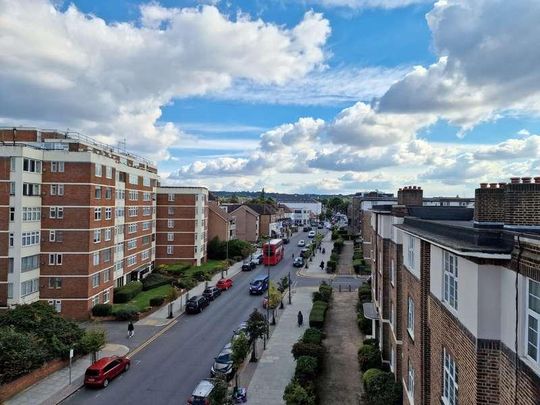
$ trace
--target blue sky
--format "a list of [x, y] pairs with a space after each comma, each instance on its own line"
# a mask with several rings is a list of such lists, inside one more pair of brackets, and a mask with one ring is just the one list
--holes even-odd
[[[281, 192], [351, 193], [377, 188], [392, 192], [401, 185], [422, 185], [428, 195], [472, 195], [479, 182], [505, 182], [509, 177], [539, 175], [540, 129], [539, 31], [540, 6], [533, 0], [502, 1], [356, 0], [216, 0], [212, 1], [58, 0], [0, 0], [0, 33], [11, 41], [0, 42], [2, 54], [11, 56], [0, 66], [0, 124], [77, 130], [113, 145], [126, 137], [128, 148], [157, 161], [165, 184], [204, 185], [213, 190], [269, 190]], [[29, 34], [24, 25], [35, 27]]]

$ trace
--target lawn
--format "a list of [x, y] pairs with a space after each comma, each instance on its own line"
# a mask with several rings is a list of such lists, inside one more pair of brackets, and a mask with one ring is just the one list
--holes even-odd
[[150, 306], [149, 302], [151, 298], [161, 296], [166, 297], [170, 292], [173, 287], [169, 285], [165, 285], [147, 291], [143, 291], [136, 296], [130, 301], [126, 303], [120, 304], [113, 304], [113, 312], [128, 307], [134, 307], [140, 312], [141, 312]]
[[219, 269], [227, 263], [223, 260], [208, 260], [207, 263], [203, 263], [199, 266], [189, 266], [185, 264], [178, 264], [168, 265], [164, 268], [169, 272], [180, 273], [185, 277], [192, 277], [194, 273], [198, 271], [209, 272], [213, 275], [216, 271], [216, 269]]

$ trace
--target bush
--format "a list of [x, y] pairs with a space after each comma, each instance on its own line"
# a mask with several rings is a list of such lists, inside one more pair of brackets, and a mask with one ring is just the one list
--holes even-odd
[[316, 291], [312, 293], [312, 302], [321, 301], [322, 301], [322, 294], [318, 291]]
[[318, 329], [314, 328], [308, 328], [304, 333], [302, 340], [303, 343], [308, 343], [320, 345], [322, 341], [323, 337], [323, 333]]
[[328, 272], [332, 273], [336, 271], [337, 265], [337, 261], [329, 260], [326, 265], [327, 267]]
[[371, 368], [369, 369], [363, 373], [362, 380], [363, 378], [364, 387], [366, 387], [372, 382], [373, 378], [380, 374], [384, 373], [385, 372], [380, 369], [376, 368]]
[[309, 318], [309, 326], [321, 329], [323, 328], [326, 313], [328, 305], [325, 301], [315, 301], [311, 310]]
[[364, 345], [359, 348], [358, 353], [358, 359], [361, 371], [365, 371], [371, 368], [380, 368], [382, 364], [381, 357], [381, 352], [377, 346], [369, 345]]
[[92, 315], [96, 317], [99, 317], [110, 316], [112, 312], [112, 305], [110, 304], [96, 304], [92, 309]]
[[363, 342], [364, 345], [372, 345], [377, 346], [378, 344], [378, 340], [374, 338], [369, 338], [371, 339], [365, 339]]
[[159, 287], [163, 285], [171, 284], [174, 278], [157, 273], [152, 273], [146, 277], [142, 282], [144, 291]]
[[336, 253], [331, 253], [330, 258], [331, 262], [332, 261], [338, 262], [339, 260], [339, 255]]
[[318, 362], [316, 358], [311, 356], [300, 356], [297, 360], [295, 371], [295, 376], [299, 382], [304, 383], [309, 381], [313, 381], [316, 377], [318, 372]]
[[138, 312], [137, 308], [133, 307], [124, 307], [113, 312], [114, 317], [115, 315], [116, 320], [123, 321], [132, 320], [136, 320], [138, 317]]
[[320, 285], [319, 290], [322, 299], [320, 300], [328, 303], [330, 300], [332, 293], [333, 290], [331, 286], [323, 282], [324, 283]]
[[190, 290], [198, 285], [198, 281], [190, 277], [185, 277], [187, 278], [180, 278], [174, 282], [174, 284], [177, 288], [182, 289]]
[[200, 282], [210, 280], [211, 278], [211, 277], [208, 273], [203, 270], [198, 270], [193, 273], [193, 278], [198, 281]]
[[315, 405], [316, 403], [314, 394], [312, 390], [306, 389], [296, 381], [294, 380], [286, 386], [283, 398], [286, 404], [287, 405]]
[[114, 290], [114, 303], [124, 303], [128, 302], [132, 299], [143, 290], [143, 284], [139, 281], [134, 281], [129, 283], [122, 287], [116, 288]]
[[293, 356], [296, 360], [302, 356], [310, 356], [316, 358], [320, 367], [323, 361], [325, 350], [323, 346], [311, 343], [306, 343], [299, 341], [293, 345], [292, 352]]
[[165, 298], [161, 296], [157, 296], [159, 297], [152, 297], [149, 301], [149, 305], [152, 307], [156, 307], [160, 306], [165, 302]]
[[363, 286], [358, 289], [358, 297], [359, 301], [363, 303], [366, 302], [370, 302], [372, 298], [372, 294], [371, 287], [368, 285], [361, 285]]
[[358, 327], [363, 334], [366, 335], [371, 335], [372, 333], [372, 320], [368, 319], [364, 317], [363, 312], [361, 312], [361, 311], [357, 313], [357, 323]]
[[402, 385], [396, 382], [394, 376], [391, 372], [381, 372], [379, 373], [375, 373], [370, 377], [369, 381], [365, 383], [366, 389], [366, 396], [370, 405], [398, 405], [402, 403]]
[[334, 241], [334, 248], [336, 249], [337, 253], [341, 253], [342, 250], [344, 245], [344, 242], [343, 238], [340, 237]]

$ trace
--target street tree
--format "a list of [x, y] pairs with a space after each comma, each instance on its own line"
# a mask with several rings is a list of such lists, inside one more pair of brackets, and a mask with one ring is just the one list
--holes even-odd
[[247, 323], [247, 331], [250, 341], [252, 341], [252, 353], [250, 361], [255, 362], [257, 361], [256, 356], [256, 341], [265, 335], [267, 330], [267, 322], [263, 315], [255, 308], [248, 318]]
[[80, 344], [82, 349], [86, 352], [91, 353], [92, 363], [97, 362], [97, 353], [105, 346], [106, 342], [105, 331], [101, 329], [94, 329], [85, 331]]
[[[244, 361], [249, 351], [250, 343], [248, 338], [245, 333], [241, 332], [233, 339], [232, 344], [232, 352], [231, 356], [234, 366], [237, 371]], [[236, 373], [235, 378], [235, 385], [238, 389], [238, 376]]]

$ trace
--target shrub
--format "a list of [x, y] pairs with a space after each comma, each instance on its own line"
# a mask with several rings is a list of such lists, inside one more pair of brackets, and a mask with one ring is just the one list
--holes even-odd
[[311, 343], [306, 343], [299, 341], [293, 345], [292, 352], [294, 358], [297, 359], [303, 356], [310, 356], [316, 358], [320, 367], [323, 361], [325, 350], [323, 346]]
[[368, 285], [362, 285], [358, 290], [358, 298], [360, 302], [367, 302], [371, 301], [372, 297], [371, 287]]
[[322, 299], [321, 300], [328, 303], [329, 302], [333, 291], [331, 286], [323, 282], [324, 283], [320, 285], [319, 290]]
[[364, 384], [364, 387], [366, 387], [370, 384], [374, 377], [385, 372], [380, 369], [376, 368], [371, 368], [369, 369], [363, 373], [362, 379]]
[[123, 321], [132, 320], [136, 320], [138, 317], [138, 312], [137, 308], [133, 307], [124, 307], [113, 312], [114, 317], [115, 315], [116, 320]]
[[92, 309], [92, 315], [96, 317], [99, 317], [110, 316], [112, 312], [112, 305], [110, 304], [96, 304]]
[[152, 273], [146, 277], [142, 282], [144, 291], [159, 287], [160, 286], [170, 284], [173, 280], [173, 278], [168, 276], [163, 275], [158, 273]]
[[402, 385], [394, 380], [394, 375], [390, 372], [379, 372], [381, 373], [376, 373], [370, 377], [369, 382], [366, 383], [366, 396], [370, 405], [397, 405], [402, 403]]
[[312, 302], [319, 301], [323, 300], [322, 299], [322, 294], [318, 291], [316, 291], [312, 293]]
[[365, 371], [371, 368], [380, 368], [382, 363], [381, 358], [381, 353], [378, 347], [373, 345], [364, 345], [359, 348], [358, 353], [358, 359], [361, 371]]
[[309, 318], [309, 326], [321, 329], [323, 328], [326, 312], [328, 305], [325, 301], [315, 301], [311, 310]]
[[209, 280], [211, 277], [203, 270], [198, 270], [193, 273], [193, 278], [198, 281], [200, 282]]
[[327, 265], [328, 272], [330, 272], [332, 273], [336, 271], [337, 265], [337, 261], [329, 260], [328, 262], [327, 260]]
[[176, 300], [177, 299], [179, 295], [177, 290], [174, 287], [169, 290], [168, 294], [164, 297], [165, 301], [167, 301], [171, 302]]
[[316, 403], [314, 394], [312, 390], [306, 389], [296, 381], [294, 380], [286, 386], [283, 398], [286, 404], [287, 405], [315, 405]]
[[308, 328], [304, 333], [302, 340], [303, 343], [308, 343], [320, 345], [322, 341], [323, 337], [323, 336], [322, 332], [318, 329], [314, 328]]
[[189, 290], [197, 286], [198, 282], [198, 281], [190, 277], [186, 277], [184, 278], [180, 278], [174, 282], [174, 284], [177, 288]]
[[149, 301], [150, 306], [155, 307], [161, 306], [165, 301], [165, 298], [161, 296], [157, 296], [159, 297], [152, 297]]
[[341, 253], [342, 250], [344, 245], [344, 242], [343, 238], [340, 237], [334, 241], [334, 248], [336, 249], [337, 253]]
[[295, 372], [295, 376], [299, 382], [304, 383], [308, 381], [313, 381], [317, 375], [318, 371], [318, 362], [316, 358], [311, 356], [300, 356], [297, 360]]
[[331, 253], [330, 258], [331, 261], [335, 261], [338, 262], [339, 260], [339, 255], [336, 253]]
[[371, 339], [365, 339], [363, 342], [364, 345], [372, 345], [377, 346], [378, 344], [378, 340], [374, 338], [369, 338]]
[[114, 303], [124, 303], [128, 302], [141, 292], [143, 288], [143, 284], [139, 281], [133, 281], [120, 288], [116, 288], [114, 291]]
[[371, 320], [364, 317], [363, 312], [361, 312], [361, 311], [357, 313], [357, 323], [358, 327], [363, 334], [366, 335], [370, 335], [372, 332], [372, 322]]
[[104, 330], [100, 329], [96, 329], [92, 330], [87, 330], [81, 340], [80, 345], [80, 349], [82, 353], [92, 353], [92, 362], [96, 361], [97, 357], [97, 353], [105, 346], [106, 342], [106, 335]]

